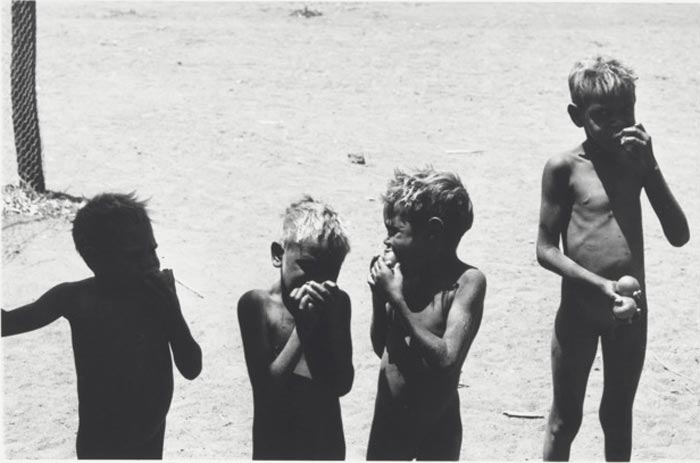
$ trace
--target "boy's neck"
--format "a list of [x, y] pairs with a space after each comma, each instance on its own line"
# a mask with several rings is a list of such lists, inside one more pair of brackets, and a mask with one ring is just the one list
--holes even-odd
[[589, 138], [587, 138], [582, 144], [584, 152], [587, 157], [592, 160], [608, 162], [614, 161], [616, 157], [617, 153], [616, 153], [601, 146]]
[[417, 278], [427, 283], [438, 282], [443, 281], [446, 276], [449, 275], [456, 266], [461, 263], [456, 253], [456, 249], [452, 250], [448, 250], [436, 253], [418, 272]]

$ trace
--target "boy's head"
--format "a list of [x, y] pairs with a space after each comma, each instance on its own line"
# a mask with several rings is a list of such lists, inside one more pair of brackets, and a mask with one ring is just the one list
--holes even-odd
[[271, 248], [273, 265], [281, 269], [282, 283], [288, 292], [310, 280], [319, 282], [336, 280], [345, 257], [350, 250], [349, 241], [338, 215], [331, 207], [308, 196], [304, 196], [287, 208], [284, 215], [281, 240], [272, 244]]
[[633, 71], [615, 59], [598, 56], [594, 58], [577, 62], [572, 69], [569, 75], [569, 86], [572, 102], [568, 108], [571, 119], [577, 126], [585, 129], [588, 138], [607, 149], [618, 149], [620, 144], [619, 133], [623, 128], [635, 125], [634, 107], [636, 99], [635, 94], [635, 82], [637, 78]]
[[146, 203], [138, 200], [133, 193], [127, 194], [105, 193], [92, 198], [78, 211], [74, 220], [72, 233], [76, 249], [97, 277], [116, 278], [120, 279], [140, 276], [159, 270], [160, 263], [155, 252], [157, 245], [154, 238], [149, 217], [146, 210]]
[[449, 172], [437, 172], [431, 166], [409, 174], [396, 169], [394, 178], [389, 182], [384, 198], [384, 218], [388, 234], [384, 244], [392, 249], [398, 261], [405, 265], [406, 261], [419, 260], [434, 252], [440, 247], [447, 251], [454, 251], [464, 233], [471, 228], [473, 221], [473, 207], [468, 193], [457, 174]]

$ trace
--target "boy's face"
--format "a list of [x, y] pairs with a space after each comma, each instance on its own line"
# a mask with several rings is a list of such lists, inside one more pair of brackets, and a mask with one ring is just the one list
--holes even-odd
[[114, 277], [126, 279], [141, 278], [150, 273], [160, 271], [160, 263], [156, 253], [157, 246], [150, 223], [128, 224], [122, 226], [119, 235], [111, 250], [107, 251], [105, 257], [105, 272]]
[[387, 236], [384, 241], [384, 245], [392, 250], [396, 257], [396, 261], [401, 264], [403, 269], [419, 266], [427, 257], [430, 252], [430, 245], [425, 232], [418, 229], [398, 214], [390, 214], [385, 210], [384, 217], [385, 226], [387, 231]]
[[273, 265], [281, 269], [281, 277], [283, 286], [287, 292], [300, 287], [309, 281], [315, 281], [321, 283], [328, 280], [335, 282], [338, 277], [340, 269], [340, 263], [330, 255], [325, 244], [313, 243], [304, 243], [290, 244], [283, 248], [280, 243], [273, 243]]
[[572, 105], [573, 109], [570, 109], [571, 116], [577, 126], [584, 128], [588, 139], [604, 150], [611, 152], [619, 152], [622, 148], [620, 141], [620, 130], [635, 125], [635, 95], [627, 95], [616, 97], [610, 97], [593, 100], [583, 107], [576, 107]]

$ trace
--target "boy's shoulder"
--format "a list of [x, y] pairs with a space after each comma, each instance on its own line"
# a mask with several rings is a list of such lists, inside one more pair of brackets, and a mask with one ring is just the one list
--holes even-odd
[[94, 276], [83, 280], [77, 281], [59, 283], [46, 292], [47, 296], [65, 299], [67, 298], [72, 299], [84, 299], [93, 297], [97, 291]]
[[556, 170], [554, 171], [569, 170], [576, 164], [580, 162], [586, 162], [585, 151], [582, 143], [572, 148], [558, 153], [550, 157], [545, 165], [545, 169]]
[[44, 293], [38, 302], [41, 304], [48, 304], [64, 316], [69, 316], [77, 310], [86, 307], [91, 307], [98, 298], [94, 277], [83, 280], [59, 283]]
[[466, 264], [465, 263], [465, 268], [459, 276], [458, 280], [458, 284], [460, 288], [468, 287], [473, 288], [481, 288], [486, 286], [486, 276], [481, 270], [476, 267]]
[[238, 304], [238, 313], [239, 317], [244, 316], [249, 316], [253, 313], [258, 313], [272, 302], [272, 296], [270, 290], [260, 289], [251, 289], [243, 294], [239, 299]]

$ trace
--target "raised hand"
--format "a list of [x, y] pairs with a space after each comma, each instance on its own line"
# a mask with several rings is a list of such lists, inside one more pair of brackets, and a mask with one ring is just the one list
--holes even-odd
[[401, 267], [399, 263], [395, 264], [393, 268], [389, 266], [386, 260], [383, 257], [376, 260], [370, 271], [370, 278], [374, 282], [373, 287], [382, 292], [389, 301], [396, 301], [402, 298], [403, 279], [403, 275], [401, 271]]
[[646, 173], [651, 169], [655, 168], [656, 162], [653, 154], [652, 141], [651, 137], [645, 130], [642, 124], [638, 123], [633, 126], [625, 128], [617, 134], [624, 152], [629, 155], [627, 158], [631, 164], [638, 168], [642, 173]]

